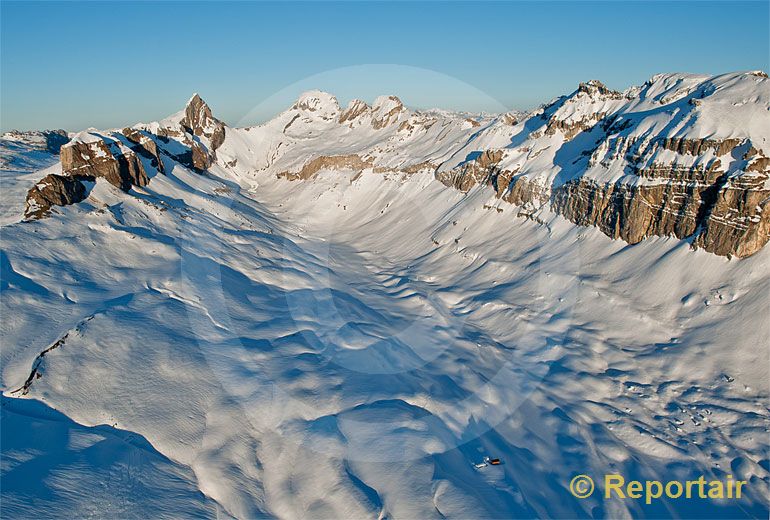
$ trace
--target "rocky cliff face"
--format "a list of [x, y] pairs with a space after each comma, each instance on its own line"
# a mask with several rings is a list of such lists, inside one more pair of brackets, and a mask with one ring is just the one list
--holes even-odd
[[113, 185], [127, 192], [132, 186], [145, 186], [149, 181], [149, 177], [143, 163], [137, 153], [115, 138], [114, 134], [107, 136], [85, 133], [77, 136], [69, 143], [61, 149], [61, 156], [62, 172], [66, 175], [73, 177], [84, 177], [103, 178]]
[[445, 184], [466, 191], [481, 183], [493, 187], [498, 196], [513, 204], [554, 211], [578, 225], [595, 226], [609, 236], [634, 244], [650, 236], [670, 236], [691, 240], [693, 246], [719, 255], [744, 257], [756, 253], [770, 239], [770, 195], [769, 168], [767, 126], [760, 123], [770, 106], [767, 79], [761, 74], [749, 73], [712, 78], [679, 75], [655, 77], [642, 88], [617, 93], [596, 82], [583, 83], [572, 95], [557, 100], [529, 118], [522, 133], [510, 139], [516, 146], [481, 153], [453, 168], [437, 172], [436, 177]]
[[[702, 222], [701, 229], [695, 240], [694, 245], [719, 255], [735, 255], [739, 257], [751, 256], [765, 246], [770, 235], [770, 190], [767, 186], [768, 172], [767, 165], [758, 175], [744, 175], [728, 179], [720, 186]], [[761, 161], [766, 165], [766, 161]]]
[[181, 124], [187, 134], [193, 137], [190, 141], [192, 166], [199, 171], [207, 170], [216, 160], [216, 149], [220, 147], [225, 139], [225, 125], [213, 116], [210, 108], [196, 93], [187, 104]]
[[160, 173], [165, 173], [164, 166], [160, 151], [158, 146], [151, 136], [145, 132], [131, 128], [124, 128], [121, 132], [130, 142], [134, 144], [133, 150], [150, 159], [152, 166], [156, 168]]
[[437, 178], [446, 185], [457, 189], [466, 192], [476, 185], [486, 183], [495, 186], [497, 185], [500, 173], [498, 169], [498, 165], [503, 155], [503, 150], [487, 150], [480, 153], [474, 158], [465, 162], [456, 169], [437, 173]]
[[211, 150], [214, 151], [224, 142], [225, 136], [225, 125], [219, 120], [213, 116], [210, 107], [202, 100], [198, 94], [195, 94], [189, 101], [185, 109], [185, 116], [182, 122], [183, 127], [191, 134], [200, 137], [206, 137], [209, 141]]

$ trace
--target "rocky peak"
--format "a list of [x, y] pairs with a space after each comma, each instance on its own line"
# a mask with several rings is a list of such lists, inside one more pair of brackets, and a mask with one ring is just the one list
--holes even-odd
[[407, 111], [400, 99], [392, 94], [388, 96], [380, 96], [376, 98], [372, 106], [372, 115], [373, 113], [372, 126], [376, 129], [383, 128], [398, 120], [400, 113]]
[[338, 113], [340, 109], [337, 98], [332, 94], [318, 90], [311, 90], [301, 94], [298, 99], [291, 108], [305, 112], [316, 113], [323, 116]]
[[353, 120], [362, 114], [370, 111], [369, 105], [365, 102], [359, 99], [354, 99], [349, 102], [346, 108], [342, 111], [340, 115], [339, 122], [342, 123]]
[[545, 135], [553, 135], [560, 131], [566, 140], [570, 140], [580, 133], [592, 128], [606, 116], [623, 106], [624, 94], [610, 89], [598, 80], [592, 80], [584, 83], [580, 83], [577, 89], [569, 96], [558, 99], [546, 107], [545, 114], [551, 114], [545, 131]]
[[584, 83], [580, 83], [576, 92], [586, 94], [591, 97], [602, 97], [600, 96], [615, 98], [620, 98], [621, 93], [610, 89], [600, 81], [595, 79]]
[[397, 96], [393, 95], [384, 95], [376, 98], [373, 103], [372, 108], [374, 112], [389, 112], [395, 110], [400, 111], [404, 110], [404, 106], [401, 100]]
[[196, 136], [209, 138], [212, 151], [219, 147], [224, 140], [225, 134], [224, 125], [221, 121], [214, 117], [210, 108], [200, 96], [196, 93], [191, 98], [185, 107], [184, 116], [181, 123], [185, 130]]

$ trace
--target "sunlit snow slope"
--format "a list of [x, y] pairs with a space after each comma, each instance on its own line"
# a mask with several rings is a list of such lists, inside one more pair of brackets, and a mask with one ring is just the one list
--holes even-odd
[[[324, 135], [328, 157], [367, 153], [381, 169], [349, 159], [312, 166], [312, 179], [301, 175], [315, 131], [342, 111], [321, 93], [311, 93], [270, 124], [254, 129], [228, 129], [214, 165], [201, 174], [164, 155], [164, 171], [126, 193], [98, 178], [83, 203], [52, 209], [50, 217], [26, 222], [4, 217], [2, 253], [3, 518], [26, 517], [38, 500], [45, 515], [139, 516], [211, 516], [302, 518], [454, 518], [678, 516], [767, 517], [770, 490], [768, 384], [768, 248], [740, 261], [716, 256], [674, 238], [652, 238], [632, 246], [543, 211], [535, 221], [497, 198], [491, 187], [477, 186], [466, 193], [446, 188], [420, 165], [408, 173], [388, 169], [400, 153], [367, 129], [346, 142], [340, 129]], [[629, 479], [735, 478], [750, 481], [741, 501], [631, 501], [572, 498], [567, 488], [572, 475], [618, 473]], [[415, 139], [409, 161], [416, 165], [446, 161], [478, 130], [479, 121], [443, 115], [434, 135]], [[392, 98], [381, 98], [371, 107], [347, 107], [401, 140], [399, 116], [417, 126]], [[32, 182], [15, 181], [2, 191], [3, 208], [19, 207]], [[284, 154], [286, 124], [297, 125], [291, 154]], [[476, 468], [485, 456], [500, 457], [502, 465]]]

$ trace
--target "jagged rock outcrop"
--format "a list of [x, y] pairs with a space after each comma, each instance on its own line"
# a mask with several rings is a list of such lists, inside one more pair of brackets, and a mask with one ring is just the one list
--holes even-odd
[[[61, 147], [60, 156], [62, 167], [62, 175], [50, 174], [40, 181], [27, 193], [25, 218], [39, 218], [45, 215], [53, 205], [63, 206], [80, 202], [88, 195], [83, 181], [93, 181], [97, 178], [102, 178], [124, 191], [128, 191], [134, 186], [146, 186], [149, 182], [149, 175], [139, 154], [147, 157], [158, 170], [162, 171], [162, 160], [158, 150], [151, 138], [131, 129], [125, 129], [123, 134], [113, 134], [106, 136], [85, 132], [79, 134], [65, 145]], [[121, 141], [119, 135], [126, 138], [126, 143]], [[128, 148], [131, 142], [136, 148]]]
[[225, 127], [224, 123], [214, 117], [210, 108], [196, 92], [185, 107], [185, 114], [181, 124], [188, 132], [195, 136], [208, 138], [212, 155], [224, 141], [225, 137]]
[[[351, 125], [356, 120], [367, 121], [376, 131], [387, 127], [399, 121], [401, 115], [408, 112], [400, 99], [395, 96], [391, 95], [378, 97], [371, 106], [361, 100], [355, 99], [350, 102], [347, 107], [339, 112], [338, 122], [341, 124], [347, 124]], [[402, 121], [399, 130], [410, 129], [408, 121]], [[300, 106], [298, 102], [295, 107]]]
[[78, 136], [61, 148], [61, 158], [62, 170], [65, 175], [76, 177], [87, 177], [102, 178], [124, 191], [130, 190], [132, 186], [146, 186], [149, 182], [149, 177], [141, 160], [134, 151], [118, 141], [106, 136], [85, 133]]
[[28, 191], [24, 216], [28, 219], [37, 219], [45, 215], [53, 205], [63, 206], [80, 202], [86, 198], [87, 194], [86, 186], [81, 181], [94, 181], [92, 177], [49, 174], [42, 179]]
[[166, 173], [161, 154], [155, 141], [148, 135], [144, 132], [133, 128], [124, 128], [121, 132], [128, 140], [136, 145], [133, 149], [148, 158], [152, 160], [152, 166], [156, 168], [160, 173]]
[[225, 139], [225, 126], [223, 122], [214, 117], [210, 108], [196, 92], [188, 102], [179, 123], [180, 131], [173, 127], [161, 129], [165, 137], [177, 138], [184, 144], [189, 147], [189, 152], [175, 154], [176, 159], [185, 165], [198, 171], [206, 171], [216, 160], [216, 150], [221, 146]]
[[48, 175], [28, 192], [26, 216], [31, 219], [44, 216], [51, 206], [72, 204], [82, 201], [87, 195], [83, 181], [93, 181], [101, 177], [114, 186], [127, 192], [134, 186], [146, 186], [155, 172], [165, 173], [164, 156], [195, 170], [202, 171], [208, 169], [216, 159], [215, 150], [221, 146], [225, 138], [225, 124], [213, 116], [207, 104], [196, 93], [190, 100], [183, 111], [161, 122], [124, 128], [120, 131], [101, 133], [94, 131], [81, 132], [70, 140], [64, 131], [46, 132], [48, 146], [57, 146], [56, 152], [60, 154], [62, 175]]
[[496, 190], [500, 198], [512, 204], [532, 208], [538, 208], [544, 205], [548, 201], [550, 190], [543, 186], [534, 182], [523, 176], [515, 176], [516, 172], [505, 170], [498, 174], [498, 178], [496, 182]]
[[209, 151], [203, 144], [198, 141], [193, 141], [191, 144], [191, 157], [189, 165], [196, 170], [201, 171], [207, 170], [214, 162], [216, 158], [213, 151]]
[[363, 101], [358, 99], [353, 99], [355, 100], [351, 100], [347, 107], [340, 113], [339, 123], [344, 123], [353, 120], [359, 116], [369, 111], [370, 109], [369, 105]]

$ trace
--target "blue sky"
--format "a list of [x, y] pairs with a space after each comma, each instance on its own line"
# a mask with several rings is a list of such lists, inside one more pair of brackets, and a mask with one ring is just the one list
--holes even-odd
[[769, 12], [768, 1], [668, 1], [476, 2], [383, 3], [373, 2], [135, 2], [17, 2], [1, 0], [0, 125], [4, 129], [113, 127], [161, 118], [180, 109], [194, 91], [202, 94], [218, 116], [233, 125], [260, 121], [281, 110], [301, 91], [315, 86], [336, 94], [343, 103], [356, 96], [369, 101], [377, 95], [395, 93], [409, 106], [491, 111], [531, 107], [574, 89], [578, 82], [596, 78], [617, 89], [640, 83], [657, 72], [683, 71], [713, 74], [746, 69], [768, 70]]

